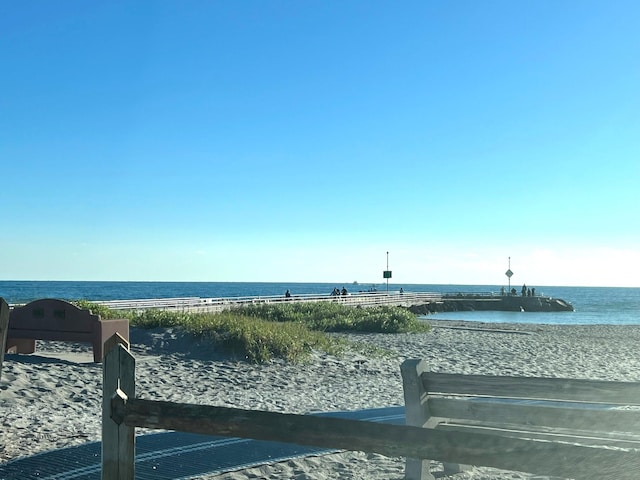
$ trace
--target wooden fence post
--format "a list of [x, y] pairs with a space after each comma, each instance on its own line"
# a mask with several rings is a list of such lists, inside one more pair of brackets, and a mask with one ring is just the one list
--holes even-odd
[[[406, 424], [418, 427], [423, 427], [427, 424], [429, 417], [426, 404], [428, 395], [423, 385], [422, 381], [421, 374], [428, 371], [428, 364], [423, 360], [408, 359], [401, 364], [401, 371], [403, 382], [403, 389], [405, 401], [405, 410]], [[430, 461], [425, 459], [406, 458], [406, 480], [434, 480], [435, 478], [430, 472]]]
[[0, 363], [0, 381], [1, 377], [2, 368], [6, 346], [6, 342], [8, 330], [9, 316], [9, 307], [4, 298], [0, 297]]
[[135, 360], [129, 351], [129, 343], [122, 337], [116, 333], [104, 343], [103, 376], [102, 442], [102, 480], [134, 480], [135, 472], [135, 427], [129, 427], [122, 422], [118, 423], [112, 419], [111, 406], [112, 398], [117, 395], [135, 399]]

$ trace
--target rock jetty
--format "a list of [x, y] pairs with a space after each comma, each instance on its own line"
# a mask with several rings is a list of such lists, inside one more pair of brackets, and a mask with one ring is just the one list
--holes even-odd
[[460, 294], [445, 295], [437, 301], [426, 304], [410, 306], [409, 310], [416, 314], [423, 315], [431, 313], [451, 311], [517, 311], [540, 312], [550, 312], [573, 311], [573, 307], [570, 303], [558, 298], [543, 296], [526, 296], [479, 294]]

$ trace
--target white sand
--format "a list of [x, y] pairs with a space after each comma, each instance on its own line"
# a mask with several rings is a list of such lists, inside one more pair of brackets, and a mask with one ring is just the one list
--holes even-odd
[[[431, 333], [387, 335], [381, 334], [344, 335], [350, 339], [379, 346], [393, 353], [383, 357], [367, 357], [352, 352], [341, 358], [316, 353], [308, 363], [297, 365], [276, 361], [263, 365], [248, 364], [218, 353], [179, 332], [167, 330], [132, 330], [132, 351], [136, 359], [137, 396], [142, 398], [298, 413], [383, 407], [404, 404], [399, 366], [405, 358], [427, 358], [436, 372], [545, 376], [640, 381], [640, 326], [551, 326], [431, 321], [435, 328]], [[89, 346], [60, 342], [38, 342], [38, 352], [33, 355], [6, 355], [0, 385], [0, 463], [17, 457], [100, 439], [102, 365], [93, 363]], [[371, 454], [347, 453], [298, 459], [210, 477], [209, 479], [242, 480], [254, 478], [294, 479], [403, 479], [404, 459]], [[544, 478], [481, 468], [454, 477], [458, 479], [495, 479]], [[434, 471], [442, 466], [433, 461]]]

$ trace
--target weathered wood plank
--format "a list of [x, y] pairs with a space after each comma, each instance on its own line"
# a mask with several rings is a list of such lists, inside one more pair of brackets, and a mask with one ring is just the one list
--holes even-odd
[[134, 480], [135, 474], [135, 428], [123, 424], [117, 423], [112, 419], [111, 402], [112, 397], [119, 395], [128, 396], [132, 399], [135, 395], [135, 360], [128, 350], [128, 343], [117, 334], [116, 334], [105, 342], [105, 347], [109, 349], [104, 357], [103, 364], [103, 399], [102, 422], [102, 480]]
[[[406, 424], [418, 427], [433, 427], [429, 421], [429, 413], [426, 407], [427, 393], [421, 380], [421, 374], [428, 371], [428, 364], [423, 360], [406, 360], [401, 366], [401, 373], [403, 381], [403, 389], [405, 404], [405, 414]], [[425, 459], [419, 459], [407, 457], [406, 461], [405, 476], [405, 480], [435, 480], [435, 478], [430, 472], [430, 461]]]
[[9, 307], [7, 303], [4, 298], [0, 297], [0, 361], [0, 381], [6, 346], [7, 334], [8, 330], [9, 316]]
[[619, 437], [605, 432], [569, 431], [569, 430], [549, 428], [533, 429], [517, 429], [515, 425], [511, 427], [504, 425], [493, 425], [474, 423], [442, 423], [436, 427], [440, 430], [447, 431], [463, 431], [499, 435], [511, 438], [532, 439], [543, 440], [553, 442], [564, 442], [582, 445], [597, 446], [612, 448], [635, 449], [640, 450], [640, 436], [623, 435]]
[[566, 379], [560, 378], [515, 377], [453, 374], [426, 372], [421, 375], [426, 390], [430, 393], [443, 393], [498, 397], [532, 399], [546, 399], [589, 402], [623, 405], [640, 405], [640, 382], [622, 382]]
[[467, 399], [436, 398], [428, 399], [428, 408], [432, 415], [438, 417], [480, 421], [491, 423], [513, 424], [524, 425], [533, 427], [540, 426], [554, 427], [577, 430], [584, 430], [608, 432], [628, 432], [633, 433], [640, 432], [640, 410], [605, 409], [573, 407], [565, 405], [556, 405], [552, 406], [483, 401], [475, 401]]
[[391, 457], [403, 456], [494, 467], [504, 469], [577, 479], [612, 478], [628, 480], [636, 480], [640, 471], [640, 454], [635, 450], [613, 450], [587, 446], [561, 444], [538, 440], [527, 440], [468, 432], [449, 432], [410, 426], [393, 425], [334, 418], [309, 416], [201, 405], [184, 404], [131, 398], [127, 400], [116, 397], [111, 402], [114, 419], [132, 427], [161, 428], [196, 433], [288, 442], [304, 445], [381, 453]]

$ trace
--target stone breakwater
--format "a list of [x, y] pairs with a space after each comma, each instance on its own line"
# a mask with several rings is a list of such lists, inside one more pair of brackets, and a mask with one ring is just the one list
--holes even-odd
[[571, 311], [575, 310], [570, 303], [563, 300], [551, 297], [541, 296], [525, 296], [507, 295], [501, 296], [466, 294], [444, 295], [441, 300], [420, 305], [409, 306], [409, 310], [415, 314], [422, 315], [439, 312], [462, 311], [507, 311], [550, 312]]

